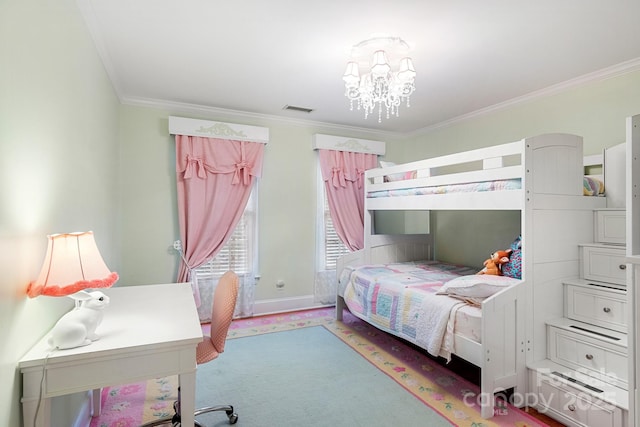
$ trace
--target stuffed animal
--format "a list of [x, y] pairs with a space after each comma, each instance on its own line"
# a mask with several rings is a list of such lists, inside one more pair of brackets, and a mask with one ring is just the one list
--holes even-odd
[[508, 249], [506, 250], [499, 250], [495, 252], [491, 255], [490, 259], [485, 260], [483, 264], [485, 267], [479, 272], [476, 274], [502, 275], [502, 265], [509, 262], [509, 257], [513, 249]]
[[100, 338], [95, 332], [103, 317], [103, 310], [109, 305], [109, 297], [99, 291], [88, 292], [86, 291], [80, 291], [69, 296], [77, 301], [80, 301], [80, 306], [75, 308], [60, 318], [53, 328], [49, 338], [48, 343], [52, 348], [63, 349], [68, 349], [91, 344], [91, 342]]

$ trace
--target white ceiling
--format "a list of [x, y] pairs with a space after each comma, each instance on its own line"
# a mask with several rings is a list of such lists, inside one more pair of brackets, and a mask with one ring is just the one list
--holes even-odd
[[[241, 111], [253, 116], [281, 117], [390, 132], [411, 133], [502, 105], [594, 79], [640, 69], [640, 1], [636, 0], [341, 0], [77, 0], [120, 100], [124, 103], [219, 112], [223, 110]], [[400, 108], [400, 117], [377, 122], [377, 114], [365, 120], [363, 111], [350, 111], [341, 78], [352, 46], [375, 33], [384, 33], [405, 39], [412, 47], [411, 55], [417, 72], [416, 89], [409, 108]], [[285, 105], [313, 108], [310, 114], [282, 110]]]

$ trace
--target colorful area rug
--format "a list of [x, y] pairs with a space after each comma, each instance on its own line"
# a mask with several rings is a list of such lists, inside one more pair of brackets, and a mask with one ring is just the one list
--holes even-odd
[[[495, 416], [490, 420], [481, 419], [477, 399], [479, 387], [455, 374], [421, 352], [388, 334], [380, 331], [345, 311], [343, 322], [336, 321], [334, 307], [291, 313], [236, 320], [232, 324], [228, 335], [230, 339], [321, 325], [334, 334], [363, 357], [447, 420], [453, 425], [474, 427], [507, 426], [524, 427], [545, 426], [547, 425], [505, 402], [499, 401], [495, 409]], [[170, 377], [103, 389], [102, 414], [91, 421], [91, 427], [132, 427], [173, 413], [172, 403], [177, 397], [177, 377]], [[203, 331], [208, 334], [208, 325], [203, 325]]]

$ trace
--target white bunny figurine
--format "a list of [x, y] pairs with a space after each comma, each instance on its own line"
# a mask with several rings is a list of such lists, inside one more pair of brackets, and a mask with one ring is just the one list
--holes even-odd
[[81, 301], [80, 306], [75, 308], [61, 317], [52, 329], [50, 338], [48, 340], [49, 345], [53, 348], [62, 349], [68, 349], [87, 345], [100, 338], [95, 332], [103, 317], [103, 309], [109, 305], [109, 297], [99, 291], [87, 292], [83, 290], [69, 296], [77, 301]]

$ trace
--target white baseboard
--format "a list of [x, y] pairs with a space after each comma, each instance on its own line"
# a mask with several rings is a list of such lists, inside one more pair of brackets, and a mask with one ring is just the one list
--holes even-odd
[[307, 296], [294, 297], [275, 299], [271, 299], [255, 301], [254, 306], [254, 311], [253, 315], [257, 316], [277, 313], [295, 311], [316, 308], [331, 306], [335, 304], [323, 304], [314, 302], [314, 295], [305, 295]]

